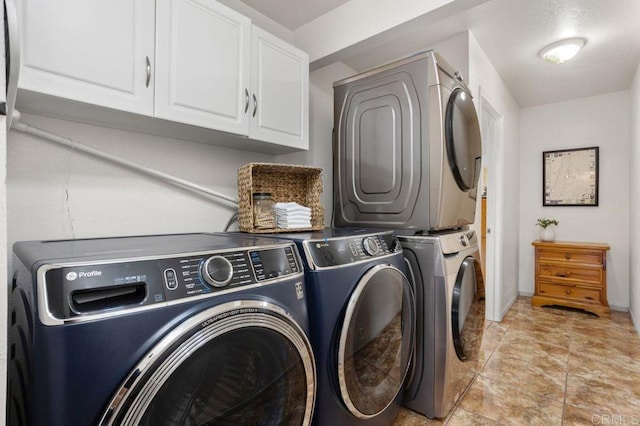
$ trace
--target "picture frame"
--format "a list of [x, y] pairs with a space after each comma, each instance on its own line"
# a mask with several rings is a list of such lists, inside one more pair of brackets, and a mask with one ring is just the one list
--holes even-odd
[[544, 151], [542, 156], [543, 164], [543, 206], [598, 206], [599, 200], [599, 147], [584, 148]]

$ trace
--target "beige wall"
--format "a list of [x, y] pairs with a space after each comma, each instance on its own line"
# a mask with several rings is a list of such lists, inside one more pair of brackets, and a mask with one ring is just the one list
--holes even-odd
[[[629, 153], [630, 129], [629, 91], [614, 93], [533, 107], [522, 110], [521, 131], [520, 240], [520, 289], [528, 294], [534, 291], [533, 250], [532, 241], [538, 238], [538, 229], [535, 225], [537, 218], [544, 217], [556, 219], [561, 223], [556, 229], [557, 241], [587, 241], [608, 243], [612, 248], [607, 257], [607, 297], [612, 309], [627, 310], [629, 306]], [[565, 149], [599, 146], [599, 207], [542, 207], [542, 151]]]

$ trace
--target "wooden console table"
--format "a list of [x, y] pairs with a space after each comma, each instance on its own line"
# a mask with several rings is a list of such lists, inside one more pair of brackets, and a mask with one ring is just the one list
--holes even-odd
[[535, 293], [532, 299], [532, 304], [536, 306], [549, 305], [559, 305], [581, 309], [596, 314], [601, 317], [610, 317], [610, 311], [607, 300], [606, 271], [606, 253], [610, 248], [609, 244], [574, 242], [551, 242], [535, 241], [531, 244], [535, 247]]

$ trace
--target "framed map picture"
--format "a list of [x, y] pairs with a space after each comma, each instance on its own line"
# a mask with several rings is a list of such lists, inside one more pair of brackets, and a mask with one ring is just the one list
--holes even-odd
[[598, 176], [599, 148], [595, 147], [550, 151], [543, 152], [543, 206], [598, 206]]

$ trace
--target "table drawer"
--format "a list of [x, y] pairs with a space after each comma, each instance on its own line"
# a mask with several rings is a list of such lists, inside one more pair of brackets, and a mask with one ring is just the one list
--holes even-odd
[[579, 301], [587, 303], [600, 303], [601, 299], [601, 290], [581, 287], [570, 284], [567, 285], [543, 282], [539, 284], [539, 295], [544, 296], [561, 298]]
[[567, 264], [561, 265], [563, 264], [539, 263], [537, 273], [540, 278], [563, 278], [580, 281], [594, 285], [601, 285], [602, 281], [602, 268], [579, 267]]
[[602, 252], [560, 250], [538, 249], [538, 259], [542, 261], [546, 260], [588, 264], [601, 265], [604, 263]]

